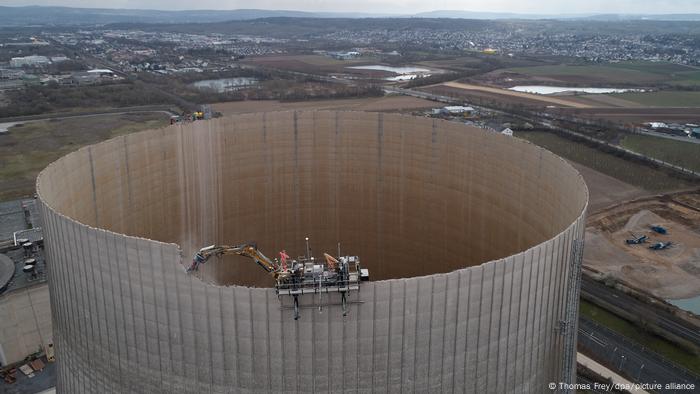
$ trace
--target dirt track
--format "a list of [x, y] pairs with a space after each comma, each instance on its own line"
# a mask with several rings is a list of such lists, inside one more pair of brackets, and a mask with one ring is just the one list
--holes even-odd
[[479, 91], [512, 97], [537, 101], [559, 106], [578, 108], [590, 108], [590, 105], [574, 101], [556, 97], [526, 93], [492, 87], [454, 82], [447, 82], [441, 85], [466, 90]]

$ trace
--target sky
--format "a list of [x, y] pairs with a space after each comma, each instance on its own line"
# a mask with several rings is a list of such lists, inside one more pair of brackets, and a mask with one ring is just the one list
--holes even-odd
[[47, 5], [92, 8], [119, 8], [179, 10], [194, 9], [237, 9], [246, 8], [315, 11], [410, 14], [434, 10], [459, 10], [483, 12], [506, 12], [544, 14], [601, 13], [624, 13], [629, 14], [652, 13], [656, 14], [671, 13], [700, 13], [700, 0], [485, 0], [359, 0], [199, 0], [195, 1], [189, 0], [0, 0], [0, 5], [16, 6], [31, 5]]

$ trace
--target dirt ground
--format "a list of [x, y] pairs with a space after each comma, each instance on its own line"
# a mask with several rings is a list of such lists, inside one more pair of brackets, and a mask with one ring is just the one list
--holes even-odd
[[588, 94], [584, 95], [577, 95], [576, 98], [577, 100], [582, 102], [587, 103], [592, 107], [611, 107], [634, 108], [638, 108], [645, 107], [644, 105], [632, 101], [606, 94]]
[[212, 109], [225, 115], [230, 115], [240, 113], [245, 113], [267, 111], [280, 111], [302, 109], [333, 109], [380, 112], [394, 112], [409, 111], [439, 107], [443, 105], [432, 101], [412, 97], [402, 96], [386, 96], [384, 97], [352, 99], [319, 100], [311, 101], [289, 102], [281, 102], [273, 100], [265, 101], [244, 101], [228, 102], [212, 104]]
[[[459, 83], [462, 87], [449, 86], [445, 84], [430, 85], [418, 89], [435, 94], [453, 97], [460, 97], [467, 101], [477, 104], [495, 102], [506, 103], [512, 105], [520, 105], [525, 107], [543, 109], [548, 106], [565, 105], [561, 110], [579, 110], [573, 106], [588, 106], [589, 104], [580, 102], [574, 97], [563, 99], [562, 96], [555, 96], [551, 97], [518, 92], [513, 92], [503, 89], [488, 87], [485, 86], [479, 89], [469, 89], [464, 87], [469, 86], [481, 87], [478, 85], [472, 85]], [[555, 105], [550, 99], [558, 101]]]
[[[590, 216], [586, 233], [586, 244], [583, 264], [663, 299], [681, 299], [700, 296], [700, 208], [700, 193], [696, 191], [660, 197], [645, 198], [603, 210]], [[627, 245], [625, 240], [647, 235], [650, 240], [645, 244]], [[665, 250], [653, 250], [648, 247], [659, 242], [672, 242], [672, 246]], [[649, 228], [653, 225], [661, 225], [668, 229], [668, 234], [664, 235], [655, 233]]]
[[582, 175], [588, 187], [590, 196], [589, 199], [589, 213], [593, 213], [619, 202], [626, 201], [649, 194], [649, 192], [642, 189], [580, 164], [574, 162], [570, 162]]

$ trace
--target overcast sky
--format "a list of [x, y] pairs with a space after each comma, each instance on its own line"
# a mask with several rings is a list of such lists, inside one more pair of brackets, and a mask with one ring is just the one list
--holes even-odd
[[233, 9], [248, 8], [313, 11], [341, 11], [393, 13], [411, 14], [418, 12], [434, 10], [452, 10], [485, 11], [549, 14], [574, 13], [700, 13], [700, 0], [477, 0], [303, 0], [199, 0], [195, 1], [189, 0], [0, 0], [0, 5], [56, 5], [76, 7], [101, 8], [177, 9]]

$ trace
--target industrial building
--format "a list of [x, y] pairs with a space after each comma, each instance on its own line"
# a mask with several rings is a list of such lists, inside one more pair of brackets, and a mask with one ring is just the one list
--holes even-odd
[[19, 57], [15, 57], [11, 58], [10, 63], [10, 67], [19, 68], [25, 66], [37, 66], [50, 64], [50, 60], [45, 56], [31, 55], [33, 56]]
[[[398, 392], [543, 393], [550, 382], [573, 382], [581, 256], [588, 191], [579, 173], [560, 157], [525, 141], [448, 121], [393, 114], [321, 111], [299, 111], [249, 114], [175, 125], [120, 137], [75, 151], [53, 163], [40, 174], [37, 183], [46, 244], [60, 393], [126, 392], [231, 393], [262, 392]], [[352, 282], [347, 294], [329, 292], [311, 257], [325, 258], [330, 264], [359, 261], [370, 273], [370, 281]], [[298, 256], [319, 286], [298, 294], [298, 311], [277, 277], [288, 256]], [[250, 241], [257, 243], [233, 247], [218, 247]], [[260, 257], [260, 251], [282, 259]]]

